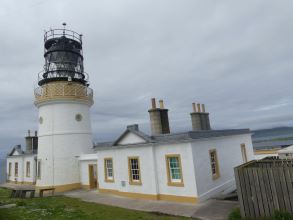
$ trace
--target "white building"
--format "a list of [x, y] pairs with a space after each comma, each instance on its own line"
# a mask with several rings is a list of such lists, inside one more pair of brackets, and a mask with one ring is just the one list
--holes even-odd
[[293, 159], [293, 145], [292, 145], [290, 146], [289, 146], [280, 150], [277, 151], [279, 152], [277, 152], [280, 159]]
[[112, 193], [118, 195], [140, 198], [169, 200], [174, 201], [195, 203], [215, 196], [222, 193], [227, 193], [235, 190], [234, 167], [247, 161], [253, 159], [253, 153], [250, 133], [249, 130], [228, 130], [192, 131], [184, 133], [170, 134], [165, 134], [153, 136], [148, 136], [137, 129], [137, 126], [129, 126], [123, 134], [114, 142], [96, 144], [94, 149], [96, 153], [80, 156], [80, 165], [81, 183], [84, 188], [94, 188], [95, 186], [91, 171], [90, 166], [97, 167], [97, 185], [100, 192]]
[[161, 100], [159, 108], [157, 108], [155, 99], [152, 100], [152, 107], [149, 111], [152, 135], [148, 135], [140, 131], [137, 125], [131, 125], [113, 142], [92, 144], [91, 123], [89, 109], [93, 102], [93, 92], [88, 86], [88, 81], [83, 70], [82, 43], [81, 36], [69, 30], [51, 30], [45, 34], [45, 56], [46, 62], [44, 70], [39, 79], [39, 87], [35, 92], [35, 104], [39, 110], [38, 149], [37, 154], [25, 153], [18, 147], [14, 148], [7, 159], [7, 167], [8, 181], [19, 183], [28, 183], [35, 184], [36, 188], [53, 187], [58, 191], [65, 191], [83, 187], [89, 189], [97, 188], [101, 192], [114, 194], [123, 196], [156, 200], [164, 200], [195, 203], [236, 189], [234, 178], [234, 167], [253, 159], [253, 151], [250, 131], [246, 129], [228, 130], [210, 130], [209, 114], [205, 110], [204, 105], [193, 105], [193, 112], [191, 113], [192, 131], [180, 133], [170, 133], [168, 111]]

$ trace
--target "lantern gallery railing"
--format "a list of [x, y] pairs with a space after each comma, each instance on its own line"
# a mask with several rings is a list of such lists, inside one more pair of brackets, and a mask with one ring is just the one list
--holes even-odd
[[62, 36], [66, 36], [65, 37], [76, 41], [82, 44], [82, 34], [78, 34], [78, 33], [71, 30], [63, 29], [51, 29], [53, 30], [46, 31], [44, 35], [44, 42], [45, 42], [50, 39], [57, 38]]
[[91, 104], [93, 103], [93, 90], [79, 83], [73, 82], [55, 82], [53, 83], [49, 83], [40, 87], [36, 88], [34, 92], [36, 103], [39, 103], [43, 101], [61, 99], [74, 99], [74, 100], [78, 99], [82, 100], [87, 101]]

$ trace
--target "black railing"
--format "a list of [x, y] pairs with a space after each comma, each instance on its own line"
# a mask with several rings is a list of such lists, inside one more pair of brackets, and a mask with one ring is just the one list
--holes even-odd
[[78, 34], [77, 32], [71, 30], [63, 29], [51, 29], [53, 30], [46, 31], [44, 35], [44, 42], [45, 42], [50, 39], [57, 38], [63, 36], [67, 37], [68, 38], [76, 41], [82, 44], [82, 34]]

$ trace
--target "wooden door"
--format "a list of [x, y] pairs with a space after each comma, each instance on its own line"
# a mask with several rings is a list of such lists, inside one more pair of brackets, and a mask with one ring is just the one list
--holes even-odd
[[91, 189], [98, 188], [97, 172], [97, 165], [93, 164], [89, 164], [89, 188]]

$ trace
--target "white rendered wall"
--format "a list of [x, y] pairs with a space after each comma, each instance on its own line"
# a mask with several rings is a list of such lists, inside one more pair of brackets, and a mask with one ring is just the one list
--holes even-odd
[[[111, 189], [120, 191], [125, 192], [137, 193], [157, 195], [157, 186], [155, 178], [155, 174], [153, 150], [152, 146], [140, 146], [138, 147], [130, 147], [126, 148], [122, 147], [118, 149], [102, 150], [97, 151], [98, 159], [98, 178], [99, 188], [106, 189]], [[128, 164], [128, 157], [139, 157], [140, 164], [141, 178], [142, 185], [129, 185]], [[104, 173], [104, 158], [108, 158], [113, 157], [114, 183], [105, 182]], [[125, 187], [122, 186], [121, 181], [125, 181]]]
[[[235, 167], [243, 163], [243, 160], [241, 150], [241, 144], [245, 144], [246, 148], [248, 161], [254, 159], [253, 149], [250, 134], [243, 134], [245, 135], [240, 135], [220, 137], [212, 139], [204, 140], [200, 140], [192, 143], [193, 158], [195, 167], [195, 173], [199, 198], [201, 201], [212, 197], [224, 192], [231, 190], [236, 189], [234, 175], [234, 167]], [[211, 170], [209, 150], [216, 148], [219, 167], [220, 177], [217, 179], [213, 180]]]
[[[179, 144], [168, 144], [156, 146], [154, 147], [155, 151], [156, 165], [157, 171], [159, 194], [174, 195], [178, 196], [197, 197], [197, 192], [195, 178], [194, 167], [193, 163], [192, 152], [190, 143], [181, 143]], [[181, 159], [182, 173], [184, 185], [183, 187], [173, 186], [168, 186], [167, 169], [165, 156], [168, 154], [179, 154]]]
[[[10, 181], [23, 182], [23, 173], [24, 175], [23, 168], [23, 156], [10, 156], [12, 157], [7, 157], [7, 180]], [[18, 164], [18, 176], [15, 176], [15, 165], [16, 161]], [[8, 176], [9, 170], [9, 165], [10, 161], [12, 163], [11, 168], [11, 176]]]
[[92, 164], [97, 164], [97, 160], [84, 160], [80, 161], [80, 180], [81, 184], [85, 186], [89, 186], [90, 185], [89, 180], [89, 165]]
[[[23, 182], [30, 183], [34, 183], [36, 180], [36, 170], [35, 155], [21, 155], [19, 156], [15, 156], [7, 157], [7, 180], [12, 181]], [[30, 175], [28, 176], [26, 176], [26, 162], [29, 161], [30, 163]], [[18, 162], [18, 177], [15, 177], [15, 162]], [[11, 170], [11, 174], [10, 178], [8, 175], [9, 169], [9, 162], [13, 163], [12, 164]]]
[[[27, 183], [34, 183], [36, 180], [36, 162], [34, 158], [36, 157], [33, 155], [26, 155], [24, 156], [23, 165], [23, 181]], [[30, 162], [30, 174], [28, 177], [26, 174], [26, 163], [29, 162]]]
[[[39, 124], [38, 139], [38, 158], [41, 162], [41, 178], [37, 180], [37, 186], [54, 186], [80, 183], [80, 178], [78, 156], [89, 152], [92, 147], [92, 139], [89, 106], [84, 103], [77, 101], [68, 102], [64, 101], [52, 101], [46, 103], [46, 105], [39, 106], [39, 118], [43, 117], [43, 122]], [[75, 117], [79, 113], [82, 117], [82, 121], [77, 121]]]
[[[187, 142], [182, 144], [172, 144], [156, 146], [140, 146], [123, 148], [125, 147], [108, 150], [97, 150], [98, 160], [98, 177], [99, 187], [103, 189], [112, 189], [124, 192], [138, 193], [155, 195], [159, 194], [181, 196], [196, 197], [197, 195], [195, 180], [194, 170], [191, 147]], [[165, 156], [168, 154], [178, 154], [181, 156], [182, 172], [184, 183], [184, 187], [172, 186], [168, 186], [166, 162]], [[128, 158], [133, 156], [136, 157], [138, 156], [140, 161], [140, 168], [142, 185], [129, 185], [128, 162]], [[113, 158], [114, 182], [110, 183], [104, 180], [104, 158], [109, 158], [109, 157]], [[126, 185], [125, 187], [122, 186], [121, 181], [125, 181]]]

